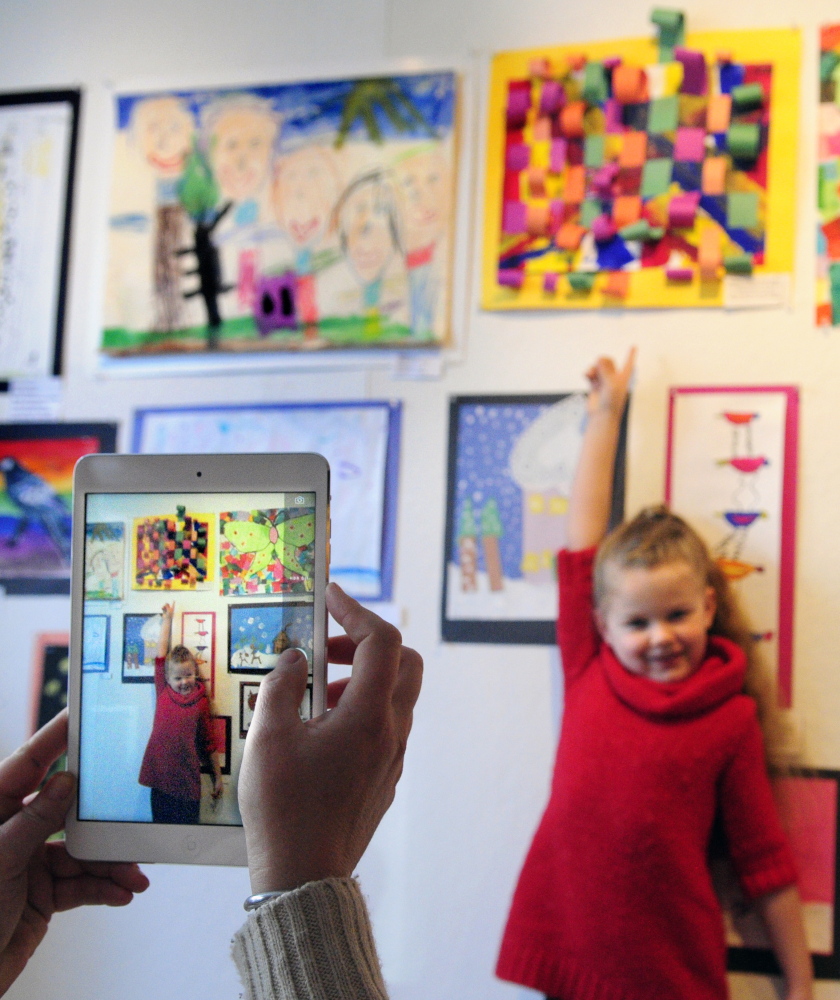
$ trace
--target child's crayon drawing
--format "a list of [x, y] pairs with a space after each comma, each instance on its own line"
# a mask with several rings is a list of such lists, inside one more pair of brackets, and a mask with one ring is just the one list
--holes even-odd
[[301, 508], [222, 512], [220, 516], [220, 581], [222, 595], [281, 594], [303, 594], [312, 592], [315, 527], [315, 508]]
[[123, 599], [125, 551], [125, 527], [124, 523], [99, 522], [86, 525], [85, 554], [85, 600], [119, 600]]
[[194, 589], [212, 579], [211, 516], [187, 513], [184, 507], [178, 507], [176, 514], [134, 519], [133, 587], [138, 590], [165, 590]]
[[228, 672], [255, 673], [267, 673], [275, 667], [279, 656], [287, 648], [299, 648], [306, 654], [311, 666], [313, 646], [313, 604], [309, 601], [296, 601], [280, 604], [230, 604], [229, 609], [229, 647]]

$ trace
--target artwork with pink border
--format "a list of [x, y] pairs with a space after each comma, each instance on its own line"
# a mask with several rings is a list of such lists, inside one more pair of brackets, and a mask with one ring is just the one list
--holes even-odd
[[[814, 770], [801, 773], [793, 773], [774, 779], [773, 787], [781, 819], [788, 835], [798, 874], [798, 887], [802, 902], [807, 943], [812, 956], [815, 976], [820, 979], [840, 979], [840, 921], [837, 910], [838, 896], [838, 806], [840, 802], [840, 772], [831, 770]], [[754, 907], [744, 899], [733, 876], [716, 870], [715, 880], [724, 908], [728, 954], [728, 968], [733, 971], [775, 973], [779, 971], [764, 925]]]
[[190, 611], [182, 613], [182, 634], [181, 643], [189, 649], [195, 657], [200, 675], [208, 685], [209, 694], [211, 698], [215, 696], [216, 624], [216, 613], [211, 611]]
[[749, 618], [765, 658], [777, 678], [778, 704], [785, 709], [792, 705], [793, 596], [794, 586], [796, 479], [798, 438], [798, 389], [790, 386], [742, 387], [682, 387], [670, 389], [665, 500], [698, 530], [730, 581]]

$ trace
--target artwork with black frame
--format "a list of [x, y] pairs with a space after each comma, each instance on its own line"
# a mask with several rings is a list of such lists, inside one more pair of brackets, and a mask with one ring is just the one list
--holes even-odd
[[[783, 823], [787, 830], [799, 876], [799, 890], [805, 915], [805, 925], [816, 979], [840, 980], [840, 840], [838, 836], [838, 813], [840, 809], [840, 770], [812, 769], [799, 771], [773, 780]], [[727, 966], [729, 971], [781, 975], [781, 971], [758, 915], [741, 894], [734, 877], [728, 869], [716, 867], [716, 887], [723, 904], [727, 927]]]
[[88, 454], [115, 451], [118, 425], [111, 423], [39, 423], [0, 423], [0, 585], [8, 594], [68, 594], [70, 590], [70, 553], [73, 470], [78, 459]]
[[[231, 769], [232, 725], [232, 717], [227, 715], [212, 715], [211, 720], [211, 726], [218, 727], [223, 727], [223, 736], [221, 741], [218, 737], [218, 731], [214, 732], [213, 736], [216, 743], [216, 751], [219, 755], [220, 774], [225, 775], [230, 775]], [[200, 767], [201, 773], [212, 775], [214, 773], [210, 761], [203, 761]], [[219, 743], [223, 743], [223, 748], [219, 749]]]
[[[579, 452], [586, 406], [584, 393], [557, 393], [537, 395], [492, 395], [456, 397], [450, 400], [448, 470], [442, 611], [442, 639], [452, 642], [554, 644], [557, 610], [556, 553], [565, 543], [565, 515], [570, 487]], [[615, 463], [611, 524], [619, 523], [623, 515], [627, 416], [625, 412]]]
[[72, 207], [81, 97], [79, 89], [0, 93], [0, 257], [4, 261], [0, 273], [0, 390], [7, 390], [10, 379], [60, 374], [66, 301]]

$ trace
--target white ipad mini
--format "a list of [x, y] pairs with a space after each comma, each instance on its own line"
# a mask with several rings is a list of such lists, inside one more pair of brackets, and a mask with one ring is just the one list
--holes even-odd
[[237, 783], [246, 738], [262, 680], [288, 646], [302, 649], [309, 663], [309, 681], [301, 712], [305, 718], [323, 712], [325, 701], [326, 587], [329, 557], [329, 467], [324, 457], [312, 454], [208, 455], [96, 455], [81, 459], [74, 475], [69, 703], [70, 709], [69, 768], [78, 775], [78, 795], [65, 827], [69, 852], [82, 859], [181, 863], [246, 864], [245, 841], [237, 799]]

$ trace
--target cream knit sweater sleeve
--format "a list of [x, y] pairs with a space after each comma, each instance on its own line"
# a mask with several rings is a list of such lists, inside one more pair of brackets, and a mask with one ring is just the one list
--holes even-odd
[[388, 1000], [381, 972], [366, 905], [356, 879], [346, 878], [312, 882], [267, 902], [254, 911], [234, 937], [232, 945], [233, 957], [245, 987], [244, 1000]]

